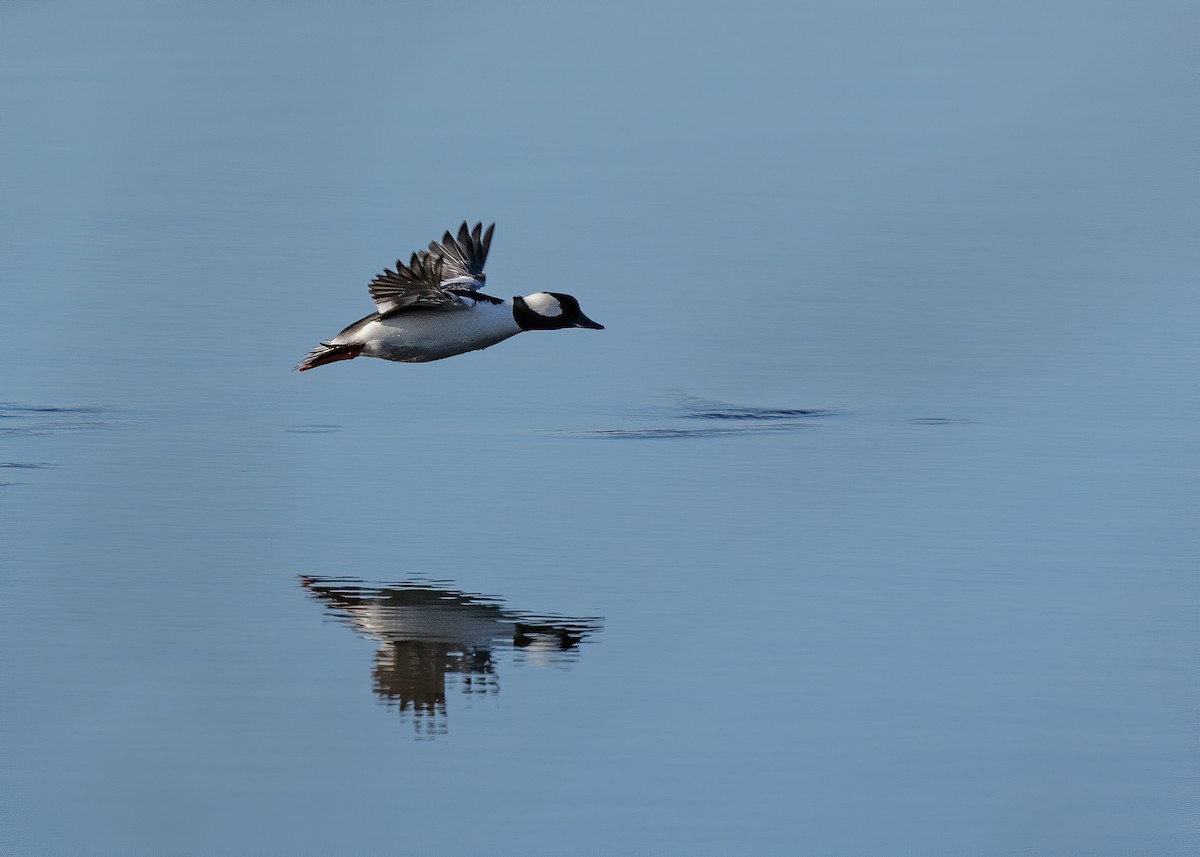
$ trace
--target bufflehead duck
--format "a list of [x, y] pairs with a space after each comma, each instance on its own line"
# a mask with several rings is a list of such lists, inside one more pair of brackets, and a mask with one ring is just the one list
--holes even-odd
[[315, 346], [294, 369], [303, 371], [329, 363], [364, 356], [413, 363], [437, 360], [488, 347], [524, 331], [574, 328], [605, 329], [584, 315], [575, 297], [555, 292], [538, 292], [505, 300], [480, 292], [487, 280], [483, 270], [494, 229], [494, 223], [481, 235], [481, 222], [469, 231], [465, 221], [455, 236], [446, 231], [441, 242], [431, 242], [428, 249], [413, 254], [407, 265], [397, 259], [395, 271], [387, 269], [372, 280], [369, 289], [378, 310], [344, 329], [338, 335]]

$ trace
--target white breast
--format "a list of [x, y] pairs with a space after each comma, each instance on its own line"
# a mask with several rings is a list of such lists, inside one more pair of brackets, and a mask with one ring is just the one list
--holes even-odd
[[362, 355], [404, 362], [426, 362], [488, 347], [522, 331], [513, 318], [512, 301], [501, 304], [480, 303], [466, 309], [449, 311], [418, 311], [402, 313], [394, 317], [370, 322], [355, 332], [353, 339], [367, 343]]

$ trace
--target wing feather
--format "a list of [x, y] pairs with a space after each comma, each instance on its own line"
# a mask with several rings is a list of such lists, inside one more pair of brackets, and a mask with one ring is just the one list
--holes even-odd
[[444, 260], [442, 256], [423, 251], [413, 254], [408, 265], [397, 259], [395, 270], [386, 269], [375, 277], [369, 285], [369, 290], [380, 314], [384, 315], [412, 308], [451, 309], [465, 306], [455, 295], [442, 289], [441, 285], [443, 274]]
[[465, 221], [460, 225], [457, 236], [446, 230], [440, 243], [435, 241], [430, 243], [428, 252], [444, 256], [443, 286], [459, 291], [477, 291], [486, 284], [484, 269], [495, 225], [491, 224], [481, 236], [482, 223], [478, 221], [472, 230]]

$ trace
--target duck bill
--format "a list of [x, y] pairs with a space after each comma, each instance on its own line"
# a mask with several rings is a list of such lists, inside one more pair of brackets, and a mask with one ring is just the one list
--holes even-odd
[[603, 325], [592, 320], [581, 314], [579, 318], [573, 326], [577, 328], [583, 328], [599, 330], [605, 329]]

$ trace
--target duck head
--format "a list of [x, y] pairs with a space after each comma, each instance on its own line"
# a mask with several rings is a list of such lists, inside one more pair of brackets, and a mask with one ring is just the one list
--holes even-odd
[[523, 297], [515, 295], [513, 314], [518, 325], [525, 330], [551, 330], [571, 328], [584, 328], [602, 330], [604, 326], [588, 318], [582, 311], [576, 298], [567, 294], [548, 292], [537, 292]]

